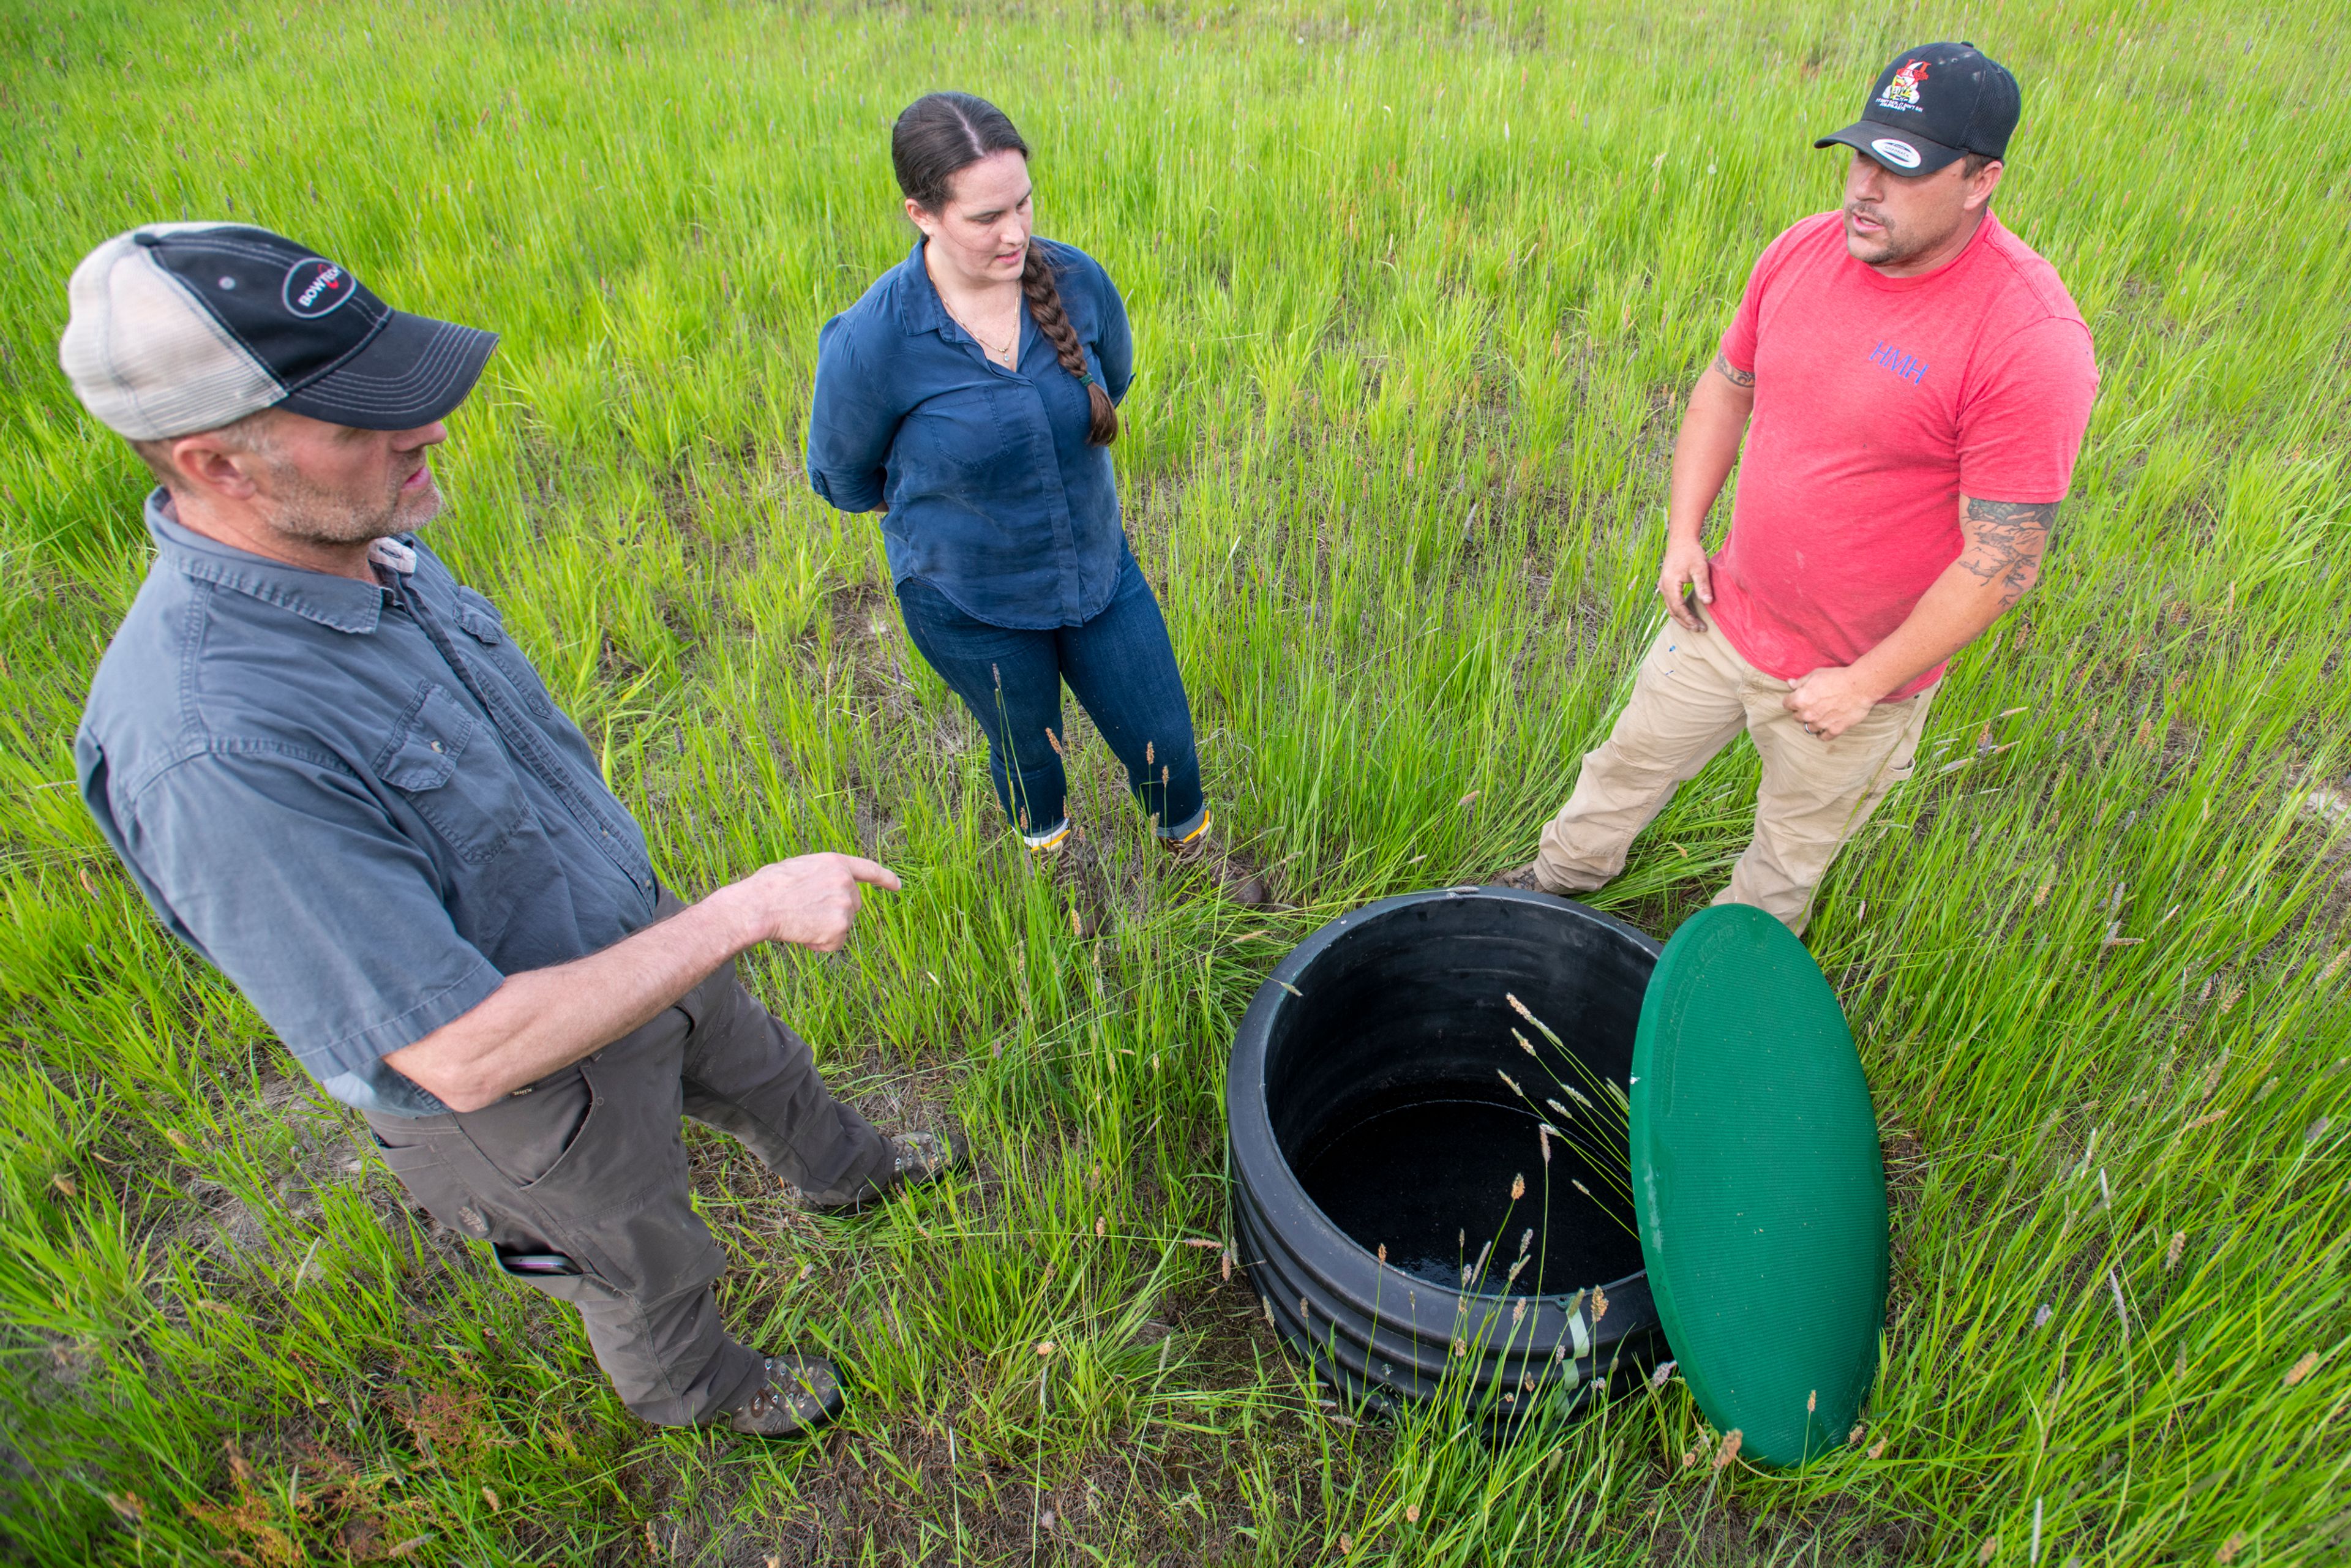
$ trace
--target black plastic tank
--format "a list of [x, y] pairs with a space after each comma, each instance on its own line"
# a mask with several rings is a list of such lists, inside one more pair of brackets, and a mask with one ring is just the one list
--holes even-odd
[[1600, 1385], [1631, 1379], [1664, 1353], [1630, 1203], [1622, 1110], [1643, 999], [1660, 945], [1625, 924], [1571, 901], [1489, 885], [1391, 897], [1332, 922], [1291, 952], [1255, 996], [1234, 1042], [1227, 1089], [1238, 1246], [1271, 1322], [1344, 1399], [1380, 1410], [1436, 1396], [1449, 1364], [1458, 1390], [1490, 1427], [1539, 1407], [1580, 1408]]

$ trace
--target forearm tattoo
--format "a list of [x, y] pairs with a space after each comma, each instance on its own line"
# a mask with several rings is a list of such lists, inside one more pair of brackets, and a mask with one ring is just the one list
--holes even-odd
[[2017, 602], [2033, 583], [2058, 510], [2058, 503], [2022, 503], [1962, 497], [1961, 527], [1967, 543], [1958, 563], [1982, 582], [1998, 590], [2002, 612]]
[[1754, 386], [1757, 378], [1752, 372], [1740, 371], [1732, 366], [1726, 357], [1719, 353], [1714, 360], [1711, 369], [1721, 375], [1732, 384], [1742, 389], [1749, 389]]

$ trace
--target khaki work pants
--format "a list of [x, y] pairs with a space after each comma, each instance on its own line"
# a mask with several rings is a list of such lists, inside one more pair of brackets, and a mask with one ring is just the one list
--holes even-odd
[[1762, 763], [1754, 835], [1716, 902], [1760, 906], [1802, 936], [1810, 916], [1814, 890], [1838, 851], [1868, 820], [1894, 786], [1909, 778], [1936, 685], [1896, 703], [1879, 705], [1857, 725], [1831, 741], [1809, 735], [1782, 700], [1793, 685], [1749, 664], [1717, 627], [1695, 633], [1669, 621], [1644, 659], [1629, 700], [1605, 742], [1585, 756], [1573, 795], [1543, 832], [1534, 876], [1546, 892], [1569, 894], [1597, 889], [1623, 871], [1632, 841], [1685, 783], [1743, 729], [1751, 736]]
[[773, 1017], [741, 986], [729, 964], [653, 1021], [573, 1065], [478, 1111], [416, 1118], [369, 1114], [380, 1152], [415, 1199], [444, 1225], [487, 1246], [500, 1269], [578, 1309], [599, 1362], [628, 1407], [652, 1424], [684, 1427], [721, 1417], [759, 1390], [763, 1354], [725, 1333], [711, 1287], [726, 1265], [719, 1245], [692, 1206], [680, 1117], [688, 1115], [731, 1134], [814, 1203], [847, 1202], [890, 1168], [894, 1153], [880, 1131], [826, 1090], [806, 1042]]

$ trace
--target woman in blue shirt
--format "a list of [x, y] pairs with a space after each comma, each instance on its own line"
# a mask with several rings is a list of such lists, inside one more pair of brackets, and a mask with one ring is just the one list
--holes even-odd
[[1159, 605], [1125, 542], [1108, 446], [1120, 429], [1116, 404], [1132, 381], [1132, 342], [1123, 301], [1101, 266], [1073, 247], [1033, 237], [1027, 146], [1005, 114], [971, 94], [932, 93], [909, 105], [893, 125], [891, 153], [908, 215], [923, 234], [910, 256], [821, 329], [808, 455], [814, 489], [844, 512], [881, 511], [885, 547], [904, 622], [916, 648], [970, 708], [988, 739], [998, 799], [1032, 851], [1058, 850], [1067, 839], [1061, 689], [1065, 681], [1117, 756], [1156, 834], [1173, 849], [1205, 844], [1207, 823], [1187, 698]]

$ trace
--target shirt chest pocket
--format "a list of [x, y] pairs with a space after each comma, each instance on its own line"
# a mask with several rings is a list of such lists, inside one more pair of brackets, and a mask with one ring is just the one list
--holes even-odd
[[536, 716], [546, 719], [553, 714], [552, 703], [534, 668], [504, 633], [501, 617], [493, 602], [477, 591], [461, 585], [457, 590], [455, 618], [460, 628], [485, 650], [493, 665], [504, 675]]
[[465, 862], [476, 864], [496, 855], [522, 825], [528, 808], [522, 789], [490, 726], [446, 689], [432, 682], [421, 682], [419, 691], [374, 761], [378, 776], [404, 797], [418, 813]]
[[904, 420], [898, 438], [899, 450], [920, 473], [948, 477], [976, 477], [999, 469], [1012, 455], [1019, 424], [1000, 404], [1008, 394], [1007, 389], [982, 385], [968, 385], [946, 391], [922, 401]]

